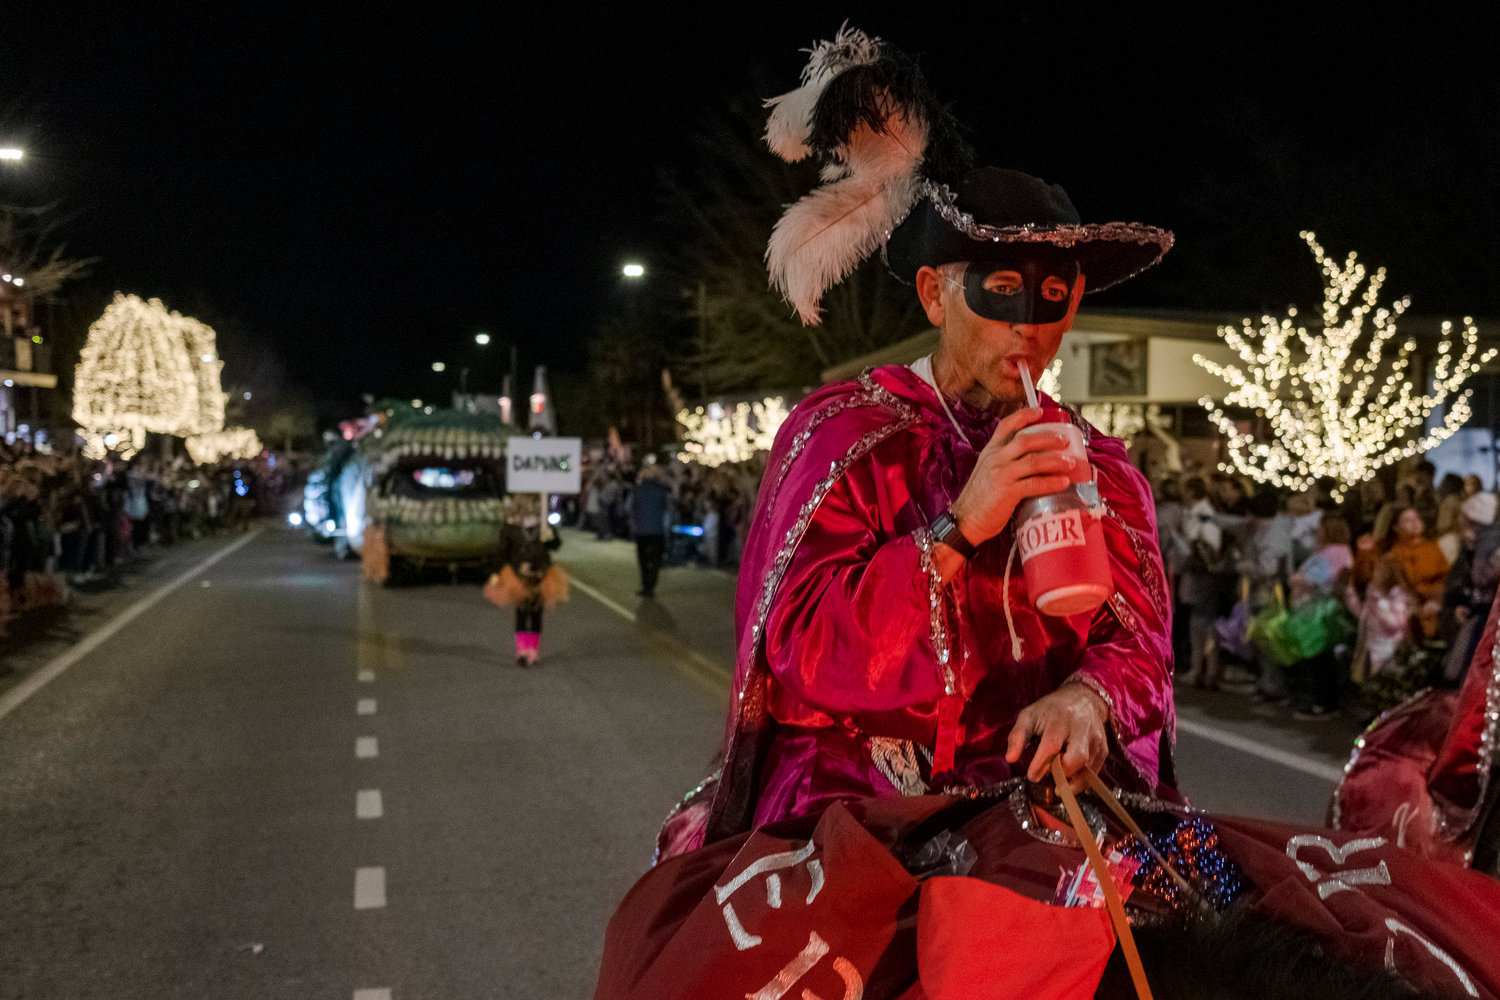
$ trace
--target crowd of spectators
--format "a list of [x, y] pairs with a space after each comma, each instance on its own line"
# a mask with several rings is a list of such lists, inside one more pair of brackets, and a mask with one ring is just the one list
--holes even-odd
[[1155, 485], [1159, 537], [1174, 599], [1174, 641], [1179, 682], [1204, 688], [1237, 690], [1266, 705], [1287, 706], [1301, 719], [1327, 718], [1343, 709], [1365, 717], [1389, 707], [1408, 694], [1430, 684], [1456, 685], [1462, 680], [1500, 580], [1500, 527], [1496, 526], [1497, 498], [1475, 477], [1446, 476], [1436, 485], [1432, 463], [1418, 459], [1344, 491], [1330, 481], [1301, 493], [1253, 484], [1225, 473], [1168, 477]]
[[630, 494], [644, 477], [655, 477], [669, 488], [666, 522], [660, 530], [665, 539], [665, 561], [667, 565], [697, 564], [714, 567], [734, 567], [739, 563], [764, 467], [764, 452], [747, 461], [710, 466], [674, 461], [633, 463], [613, 461], [600, 462], [587, 469], [576, 515], [576, 526], [593, 532], [600, 540], [612, 538], [633, 539], [637, 533], [630, 520]]
[[[1370, 717], [1423, 686], [1461, 683], [1500, 580], [1500, 538], [1496, 497], [1477, 478], [1448, 475], [1436, 484], [1431, 462], [1415, 459], [1349, 489], [1330, 481], [1297, 493], [1224, 473], [1171, 475], [1155, 484], [1159, 538], [1173, 597], [1175, 663], [1180, 684], [1233, 691], [1309, 720], [1343, 713]], [[748, 462], [711, 467], [685, 462], [596, 462], [585, 471], [584, 488], [571, 515], [574, 524], [603, 540], [659, 533], [665, 538], [665, 565], [738, 566], [764, 467], [764, 454]], [[630, 494], [648, 477], [669, 489], [666, 522], [656, 531], [632, 524]]]
[[0, 619], [0, 638], [6, 635], [21, 616], [65, 604], [70, 588], [109, 586], [120, 568], [138, 557], [142, 550], [243, 526], [258, 513], [274, 511], [291, 471], [268, 456], [249, 461], [225, 461], [213, 466], [197, 466], [183, 456], [168, 459], [142, 454], [127, 462], [113, 458], [97, 462], [66, 446], [42, 451], [23, 441], [0, 443]]

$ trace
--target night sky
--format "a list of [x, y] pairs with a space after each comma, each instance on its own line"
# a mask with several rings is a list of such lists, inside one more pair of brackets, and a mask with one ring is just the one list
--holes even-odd
[[0, 140], [29, 150], [23, 167], [0, 170], [0, 203], [58, 203], [70, 254], [101, 258], [90, 279], [68, 291], [72, 309], [95, 316], [117, 287], [252, 334], [284, 358], [289, 377], [352, 411], [361, 392], [398, 396], [436, 392], [430, 361], [505, 367], [473, 353], [472, 334], [481, 329], [518, 342], [523, 370], [540, 361], [564, 371], [583, 367], [589, 333], [623, 294], [618, 266], [632, 257], [652, 266], [670, 235], [658, 175], [689, 164], [689, 140], [737, 99], [791, 90], [806, 57], [798, 50], [833, 34], [844, 19], [917, 55], [937, 91], [970, 129], [981, 159], [1062, 182], [1088, 222], [1120, 217], [1174, 228], [1179, 245], [1159, 269], [1090, 305], [1281, 311], [1291, 300], [1311, 304], [1320, 286], [1297, 230], [1315, 227], [1327, 248], [1390, 266], [1390, 290], [1413, 295], [1413, 312], [1500, 317], [1500, 73], [1490, 50], [1495, 24], [1438, 17], [1436, 4], [1406, 14], [1357, 17], [1357, 4], [1291, 21], [1261, 5], [1232, 15], [1202, 4], [1195, 19], [1136, 13], [1129, 4], [805, 4], [784, 15], [780, 5], [643, 4], [631, 5], [428, 4], [84, 3], [11, 4], [0, 52]]

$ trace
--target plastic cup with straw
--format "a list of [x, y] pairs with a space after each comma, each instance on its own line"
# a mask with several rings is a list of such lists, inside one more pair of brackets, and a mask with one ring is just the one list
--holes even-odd
[[1039, 402], [1036, 390], [1029, 369], [1029, 364], [1023, 362], [1018, 366], [1020, 376], [1028, 407], [1033, 408], [1039, 407]]

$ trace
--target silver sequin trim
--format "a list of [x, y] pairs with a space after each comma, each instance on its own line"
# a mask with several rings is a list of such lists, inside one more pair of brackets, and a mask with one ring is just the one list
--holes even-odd
[[913, 536], [919, 550], [920, 566], [928, 581], [930, 635], [945, 694], [951, 696], [957, 692], [957, 685], [951, 662], [951, 654], [947, 636], [946, 613], [943, 584], [934, 557], [934, 539], [930, 530], [924, 527], [914, 530]]
[[1480, 736], [1479, 769], [1482, 801], [1489, 785], [1494, 760], [1496, 740], [1500, 732], [1500, 620], [1497, 620], [1496, 640], [1491, 657], [1491, 673], [1486, 693], [1485, 724]]
[[1064, 683], [1076, 683], [1088, 688], [1100, 697], [1106, 706], [1108, 714], [1107, 722], [1113, 722], [1116, 716], [1114, 701], [1109, 693], [1099, 681], [1091, 676], [1075, 673], [1066, 679]]
[[910, 407], [889, 391], [875, 383], [867, 370], [858, 379], [864, 393], [834, 402], [813, 416], [806, 427], [793, 438], [764, 504], [766, 510], [772, 509], [791, 467], [805, 448], [813, 433], [821, 423], [851, 408], [873, 406], [885, 406], [893, 409], [903, 416], [916, 416]]
[[1036, 840], [1052, 845], [1078, 847], [1077, 838], [1071, 832], [1051, 828], [1036, 821], [1025, 786], [1016, 788], [1009, 796], [1009, 803], [1015, 818], [1021, 829]]
[[[1125, 532], [1135, 554], [1141, 575], [1142, 588], [1147, 593], [1160, 620], [1167, 621], [1169, 616], [1165, 602], [1167, 591], [1165, 579], [1158, 570], [1160, 556], [1158, 551], [1156, 561], [1150, 558], [1151, 551], [1144, 542], [1141, 533], [1127, 522], [1121, 516], [1106, 505], [1105, 516], [1116, 523]], [[1131, 624], [1132, 619], [1122, 623], [1135, 630], [1139, 627]]]
[[[1479, 738], [1477, 769], [1478, 787], [1474, 806], [1455, 815], [1434, 809], [1440, 833], [1447, 839], [1456, 839], [1470, 832], [1479, 817], [1479, 812], [1486, 802], [1494, 760], [1497, 730], [1500, 726], [1500, 621], [1497, 621], [1495, 640], [1490, 657], [1490, 672], [1486, 688], [1484, 719]], [[1472, 864], [1473, 852], [1472, 847], [1465, 855], [1466, 863]]]
[[1066, 248], [1082, 243], [1105, 241], [1155, 246], [1158, 250], [1157, 257], [1121, 280], [1146, 270], [1172, 247], [1175, 238], [1171, 232], [1145, 224], [1121, 222], [1055, 226], [989, 226], [977, 222], [972, 215], [958, 208], [955, 194], [945, 185], [926, 180], [919, 189], [920, 195], [927, 197], [944, 221], [968, 237], [976, 241], [1045, 243]]
[[818, 507], [849, 466], [858, 461], [879, 443], [916, 422], [917, 416], [915, 411], [903, 406], [907, 413], [894, 422], [866, 433], [857, 440], [843, 458], [830, 464], [829, 473], [816, 484], [811, 495], [800, 509], [795, 523], [788, 531], [783, 543], [763, 581], [762, 592], [757, 604], [752, 634], [751, 655], [759, 651], [773, 598], [796, 550]]

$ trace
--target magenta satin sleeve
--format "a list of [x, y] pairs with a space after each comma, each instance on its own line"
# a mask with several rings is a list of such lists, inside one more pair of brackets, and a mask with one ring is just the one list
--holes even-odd
[[[1172, 723], [1172, 658], [1168, 596], [1160, 554], [1156, 544], [1154, 506], [1147, 501], [1145, 484], [1133, 470], [1101, 469], [1101, 488], [1112, 515], [1105, 516], [1104, 531], [1116, 592], [1110, 607], [1101, 608], [1093, 622], [1075, 674], [1111, 700], [1111, 723], [1120, 742], [1132, 751], [1138, 765], [1149, 765], [1153, 772], [1157, 757], [1155, 734]], [[1152, 735], [1151, 745], [1130, 746], [1143, 735]]]
[[894, 525], [881, 524], [881, 511], [893, 508], [875, 499], [882, 486], [865, 482], [851, 470], [825, 497], [787, 569], [767, 621], [765, 650], [770, 672], [794, 699], [838, 719], [935, 702], [943, 690], [931, 648], [928, 579], [917, 543], [910, 533], [897, 534]]

